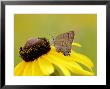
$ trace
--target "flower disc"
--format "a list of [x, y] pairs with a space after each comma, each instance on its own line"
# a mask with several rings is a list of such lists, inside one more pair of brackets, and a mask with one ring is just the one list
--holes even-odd
[[26, 61], [26, 62], [35, 60], [36, 59], [42, 55], [48, 53], [49, 52], [51, 48], [50, 49], [50, 44], [48, 40], [45, 38], [33, 38], [29, 40], [28, 40], [24, 46], [25, 47], [20, 47], [20, 49], [19, 53], [22, 59]]

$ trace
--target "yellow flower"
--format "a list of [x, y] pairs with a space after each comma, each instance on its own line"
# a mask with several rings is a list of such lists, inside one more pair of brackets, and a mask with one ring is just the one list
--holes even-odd
[[[48, 53], [41, 56], [33, 61], [26, 62], [23, 60], [15, 67], [14, 71], [14, 75], [17, 76], [49, 76], [51, 75], [60, 76], [58, 75], [63, 76], [69, 76], [73, 75], [84, 76], [91, 76], [95, 75], [93, 71], [92, 70], [92, 69], [94, 66], [91, 60], [86, 56], [82, 54], [76, 52], [72, 50], [71, 49], [71, 53], [70, 56], [65, 56], [61, 53], [56, 52], [55, 47], [53, 46], [51, 46], [51, 50]], [[76, 46], [81, 47], [81, 45], [77, 43], [73, 43], [72, 45]]]

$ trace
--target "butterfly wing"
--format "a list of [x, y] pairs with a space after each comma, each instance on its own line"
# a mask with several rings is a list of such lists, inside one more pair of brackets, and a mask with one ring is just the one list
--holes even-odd
[[53, 42], [57, 52], [61, 52], [65, 55], [69, 55], [69, 54], [71, 51], [71, 47], [74, 37], [74, 31], [69, 31], [69, 32], [61, 34], [57, 36], [56, 37], [54, 40], [54, 42]]

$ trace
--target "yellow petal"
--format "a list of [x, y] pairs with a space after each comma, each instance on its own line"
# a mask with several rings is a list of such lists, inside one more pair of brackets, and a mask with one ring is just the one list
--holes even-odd
[[74, 57], [69, 56], [65, 56], [61, 53], [59, 53], [54, 50], [52, 51], [47, 55], [50, 55], [54, 57], [55, 58], [59, 58], [55, 60], [57, 60], [61, 62], [63, 62], [63, 64], [69, 63], [68, 64], [77, 66], [77, 67], [81, 68], [81, 66], [74, 61], [73, 58]]
[[45, 54], [44, 57], [41, 57], [37, 60], [40, 67], [40, 68], [45, 75], [49, 75], [53, 73], [54, 72], [54, 68], [52, 64], [47, 60], [45, 58]]
[[77, 62], [82, 64], [91, 70], [91, 69], [94, 65], [90, 59], [91, 58], [89, 58], [86, 56], [82, 54], [78, 53], [74, 51], [71, 51], [71, 55], [73, 58], [73, 60]]
[[32, 62], [27, 62], [26, 67], [24, 69], [23, 76], [32, 76]]
[[45, 75], [41, 70], [39, 66], [37, 61], [35, 61], [37, 60], [33, 61], [32, 66], [32, 76], [44, 76]]
[[73, 46], [82, 47], [79, 43], [75, 43], [73, 42], [72, 44]]
[[14, 69], [14, 75], [17, 76], [22, 76], [22, 74], [26, 65], [26, 63], [27, 62], [23, 61], [18, 64], [17, 65]]
[[74, 66], [67, 65], [66, 67], [73, 73], [77, 75], [84, 76], [93, 76], [95, 74], [92, 72], [90, 72], [83, 69], [78, 68]]
[[[80, 54], [79, 56], [79, 54], [72, 51], [71, 56], [62, 56], [62, 53], [59, 53], [55, 51], [55, 47], [52, 47], [52, 51], [49, 53], [55, 57], [52, 58], [57, 58], [55, 59], [63, 63], [62, 65], [64, 65], [70, 70], [74, 73], [78, 75], [91, 75], [89, 76], [94, 75], [93, 71], [90, 72], [85, 70], [79, 65], [76, 63], [74, 62], [78, 62], [84, 65], [90, 69], [91, 70], [94, 65], [93, 64], [89, 58], [84, 55]], [[67, 60], [67, 62], [64, 61]], [[72, 60], [74, 61], [71, 61]]]
[[[70, 56], [72, 56], [68, 59], [71, 60], [71, 59], [75, 62], [77, 62], [82, 64], [87, 67], [91, 72], [94, 65], [90, 59], [91, 58], [89, 58], [86, 56], [82, 54], [78, 53], [74, 51], [71, 51], [71, 55]], [[51, 46], [52, 51], [51, 49], [50, 54], [56, 55], [59, 56], [57, 55], [62, 55], [62, 53], [60, 53], [56, 52], [56, 51], [54, 46]], [[65, 58], [69, 56], [65, 56], [64, 56]]]
[[59, 69], [63, 72], [64, 76], [71, 76], [71, 73], [70, 72], [65, 66], [61, 65], [59, 65], [58, 62], [56, 66], [60, 68]]
[[[86, 71], [82, 68], [81, 67], [81, 66], [74, 62], [70, 60], [71, 61], [68, 60], [66, 61], [67, 58], [69, 58], [69, 55], [68, 57], [66, 56], [65, 58], [61, 56], [48, 54], [48, 57], [51, 57], [51, 61], [52, 60], [56, 62], [61, 64], [59, 65], [62, 65], [69, 69], [70, 71], [77, 75], [95, 75], [91, 72]], [[70, 58], [71, 58], [71, 57], [70, 56]], [[58, 64], [57, 63], [57, 65], [58, 65]]]
[[64, 76], [70, 76], [71, 74], [67, 68], [62, 65], [61, 66], [61, 62], [60, 64], [57, 60], [52, 60], [55, 58], [52, 58], [52, 57], [48, 55], [48, 56], [45, 57], [45, 59], [46, 59], [55, 65], [59, 68], [61, 68], [59, 69], [63, 72]]

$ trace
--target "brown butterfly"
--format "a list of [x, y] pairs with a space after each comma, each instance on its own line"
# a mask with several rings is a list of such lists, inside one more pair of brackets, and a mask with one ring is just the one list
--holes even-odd
[[62, 53], [66, 56], [70, 55], [72, 44], [74, 37], [75, 33], [74, 35], [74, 31], [70, 31], [59, 35], [54, 38], [53, 39], [53, 43], [55, 47], [57, 52], [61, 52]]

